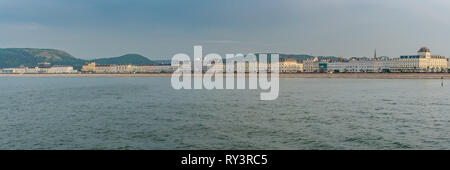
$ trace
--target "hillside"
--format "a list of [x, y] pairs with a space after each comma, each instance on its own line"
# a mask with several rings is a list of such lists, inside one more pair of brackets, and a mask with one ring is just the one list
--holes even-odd
[[[85, 63], [94, 61], [99, 64], [170, 64], [170, 60], [157, 60], [153, 61], [148, 58], [138, 54], [127, 54], [122, 56], [109, 58], [105, 58], [90, 60], [85, 60], [74, 57], [68, 53], [60, 50], [52, 49], [45, 49], [23, 48], [0, 48], [0, 68], [7, 68], [24, 66], [31, 67], [36, 66], [40, 62], [48, 62], [54, 65], [69, 65], [74, 66], [75, 69], [81, 69], [81, 66]], [[303, 60], [314, 57], [309, 55], [287, 54], [280, 54], [280, 58], [292, 57], [298, 60]], [[330, 58], [330, 57], [318, 57], [321, 58]], [[268, 59], [270, 63], [270, 56]], [[331, 58], [336, 59], [336, 57], [332, 57]], [[255, 54], [258, 56], [260, 54]]]
[[122, 56], [109, 58], [104, 58], [91, 60], [91, 61], [95, 61], [98, 64], [154, 64], [156, 63], [152, 61], [146, 57], [143, 56], [138, 54], [127, 54]]
[[75, 69], [80, 69], [83, 64], [87, 62], [95, 61], [99, 64], [154, 64], [157, 62], [154, 62], [149, 59], [148, 58], [138, 54], [127, 54], [122, 56], [109, 58], [104, 58], [92, 60], [85, 60], [74, 57], [68, 53], [60, 50], [52, 49], [45, 49], [23, 48], [4, 48], [0, 50], [0, 68], [8, 68], [24, 66], [31, 67], [37, 66], [36, 65], [41, 62], [48, 62], [54, 65], [69, 65], [74, 66]]
[[42, 49], [20, 48], [7, 48], [3, 49], [0, 49], [0, 68], [11, 67], [18, 67], [22, 65], [25, 66], [36, 66], [40, 62], [49, 62], [55, 65], [66, 65], [81, 66], [85, 61], [81, 59], [76, 58], [69, 54], [65, 52], [60, 50], [50, 49]]
[[[279, 57], [280, 59], [285, 58], [292, 57], [290, 58], [295, 58], [297, 60], [303, 60], [312, 59], [316, 56], [314, 56], [303, 54], [279, 54]], [[334, 60], [336, 60], [339, 58], [332, 56], [318, 56], [319, 59], [328, 59], [330, 58]], [[272, 61], [271, 60], [269, 53], [268, 56], [268, 62]], [[256, 55], [259, 60], [259, 55], [261, 54], [257, 53]]]
[[[280, 58], [289, 58], [287, 57], [295, 58], [297, 60], [303, 60], [312, 59], [316, 56], [307, 55], [303, 54], [298, 55], [300, 54], [280, 54]], [[332, 56], [318, 56], [319, 59], [328, 59], [330, 58], [334, 60], [336, 60], [339, 58]]]

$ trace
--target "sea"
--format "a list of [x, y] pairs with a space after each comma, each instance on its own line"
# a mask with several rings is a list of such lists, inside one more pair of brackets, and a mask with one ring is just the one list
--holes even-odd
[[90, 149], [137, 150], [195, 149], [206, 150], [210, 149], [289, 150], [329, 150], [414, 149], [450, 149], [450, 80], [406, 79], [353, 79], [281, 78], [279, 96], [276, 100], [268, 101], [259, 100], [262, 90], [176, 90], [172, 88], [170, 77], [0, 77], [0, 149], [57, 149], [81, 150]]

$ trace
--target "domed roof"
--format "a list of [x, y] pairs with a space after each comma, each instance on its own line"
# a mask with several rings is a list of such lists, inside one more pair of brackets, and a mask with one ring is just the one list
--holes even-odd
[[425, 47], [424, 47], [420, 48], [421, 49], [417, 52], [431, 52], [429, 48]]

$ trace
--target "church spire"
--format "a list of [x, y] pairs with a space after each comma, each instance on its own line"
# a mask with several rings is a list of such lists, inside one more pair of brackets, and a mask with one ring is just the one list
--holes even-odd
[[374, 55], [374, 59], [376, 60], [377, 59], [377, 55], [376, 50], [375, 48]]

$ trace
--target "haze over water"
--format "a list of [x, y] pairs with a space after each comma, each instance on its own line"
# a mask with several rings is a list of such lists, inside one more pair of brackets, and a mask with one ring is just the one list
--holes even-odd
[[395, 80], [343, 79], [280, 79], [280, 95], [276, 101], [259, 101], [260, 90], [172, 90], [169, 77], [0, 77], [0, 149], [450, 149], [450, 81], [446, 80], [441, 88], [441, 80]]

